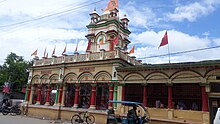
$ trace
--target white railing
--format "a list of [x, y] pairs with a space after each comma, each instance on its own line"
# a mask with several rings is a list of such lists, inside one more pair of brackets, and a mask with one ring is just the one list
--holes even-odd
[[36, 59], [34, 65], [35, 66], [49, 65], [58, 64], [66, 63], [79, 62], [89, 61], [100, 60], [105, 60], [117, 58], [120, 58], [134, 65], [140, 65], [141, 63], [134, 58], [136, 57], [132, 57], [128, 55], [129, 54], [123, 52], [119, 50], [115, 50], [117, 51], [103, 51], [94, 53], [80, 54], [69, 55], [57, 57], [50, 58]]
[[100, 52], [96, 52], [98, 53], [91, 53], [90, 56], [90, 60], [98, 60], [102, 57], [101, 56]]

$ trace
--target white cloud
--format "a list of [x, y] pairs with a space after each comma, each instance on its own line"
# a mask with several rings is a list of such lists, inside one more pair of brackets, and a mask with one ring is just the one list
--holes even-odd
[[214, 44], [217, 44], [215, 45], [220, 46], [220, 38], [212, 40], [214, 41]]
[[[42, 57], [46, 46], [50, 56], [56, 44], [56, 54], [60, 56], [67, 42], [67, 53], [73, 53], [75, 49], [77, 40], [76, 39], [80, 40], [78, 50], [81, 51], [85, 51], [87, 44], [85, 36], [87, 32], [85, 25], [89, 24], [90, 18], [89, 13], [93, 11], [93, 6], [90, 6], [71, 12], [71, 14], [53, 19], [53, 18], [42, 20], [13, 28], [8, 28], [0, 29], [0, 66], [3, 62], [3, 61], [10, 52], [13, 52], [20, 56], [24, 56], [27, 61], [31, 59], [30, 55], [36, 48], [39, 51], [38, 56]], [[70, 8], [73, 6], [65, 6], [73, 3], [83, 3], [88, 0], [81, 1], [81, 0], [59, 0], [53, 1], [55, 0], [33, 0], [25, 1], [19, 0], [13, 1], [9, 0], [1, 4], [0, 11], [1, 25], [9, 24], [29, 19], [33, 19], [37, 16], [47, 14], [56, 10], [62, 11]], [[120, 16], [127, 14], [128, 19], [130, 20], [129, 25], [141, 30], [142, 32], [146, 28], [148, 29], [153, 26], [161, 27], [162, 23], [158, 24], [158, 23], [162, 17], [159, 17], [156, 12], [147, 6], [138, 4], [133, 1], [126, 4], [127, 5], [120, 6]], [[166, 54], [167, 52], [167, 45], [158, 49], [161, 39], [166, 31], [164, 31], [155, 32], [154, 30], [146, 31], [139, 33], [131, 33], [130, 39], [136, 46], [135, 55], [139, 58], [155, 55]], [[202, 38], [197, 36], [193, 36], [176, 30], [168, 30], [170, 52], [175, 52], [208, 47], [211, 43], [220, 44], [220, 40], [218, 39]], [[175, 11], [169, 15], [170, 19], [177, 21], [181, 21], [185, 19], [191, 21], [195, 21], [198, 17], [206, 15], [215, 10], [215, 4], [219, 4], [218, 0], [206, 0], [201, 3], [193, 3], [186, 6], [178, 6]], [[191, 53], [175, 56], [171, 56], [171, 62], [196, 61], [206, 59], [212, 59], [220, 58], [215, 50], [206, 50], [208, 51], [203, 51]], [[144, 62], [149, 63], [161, 63], [168, 62], [168, 57], [161, 57], [157, 58], [144, 59]], [[104, 8], [107, 4], [107, 0], [106, 3], [102, 2], [98, 3], [101, 5], [93, 5], [97, 7], [97, 12], [99, 8]], [[5, 20], [4, 16], [8, 16]], [[83, 30], [79, 30], [82, 28], [83, 26]]]
[[128, 19], [130, 19], [131, 23], [130, 21], [129, 25], [137, 27], [148, 28], [153, 25], [154, 25], [157, 20], [156, 18], [156, 14], [152, 11], [152, 9], [146, 6], [137, 5], [139, 6], [137, 8], [135, 4], [135, 2], [129, 2], [121, 8], [120, 13], [120, 15], [122, 18], [124, 14], [126, 14]]
[[[77, 41], [79, 42], [78, 52], [79, 51], [85, 51], [86, 47], [86, 45], [82, 45], [87, 43], [85, 36], [86, 32], [82, 32], [75, 30], [56, 29], [44, 28], [41, 28], [37, 29], [28, 30], [28, 31], [29, 32], [5, 35], [4, 37], [0, 38], [0, 45], [1, 43], [0, 50], [0, 61], [1, 65], [3, 63], [3, 59], [5, 59], [10, 52], [13, 52], [20, 56], [24, 56], [25, 60], [30, 60], [31, 58], [31, 53], [37, 49], [38, 49], [38, 53], [39, 57], [42, 57], [44, 52], [45, 47], [47, 47], [47, 51], [49, 52], [49, 56], [50, 56], [54, 48], [55, 45], [56, 47], [56, 55], [60, 56], [65, 46], [66, 43], [67, 45], [67, 52], [73, 53], [75, 49]], [[76, 40], [78, 39], [82, 39], [83, 40]]]
[[0, 5], [0, 16], [1, 20], [0, 29], [0, 65], [2, 65], [5, 59], [10, 52], [13, 52], [20, 56], [24, 56], [25, 60], [31, 60], [31, 54], [34, 50], [38, 49], [38, 53], [39, 57], [42, 57], [46, 46], [50, 56], [56, 44], [56, 54], [60, 56], [67, 42], [67, 53], [73, 53], [75, 49], [77, 40], [77, 38], [79, 42], [78, 51], [85, 51], [87, 43], [85, 36], [87, 32], [86, 26], [90, 20], [89, 11], [92, 11], [91, 6], [86, 6], [69, 12], [69, 14], [55, 18], [54, 17], [46, 18], [42, 20], [34, 21], [20, 25], [2, 28], [1, 26], [8, 25], [15, 23], [37, 18], [37, 17], [46, 15], [71, 9], [80, 5], [88, 4], [88, 0], [55, 0], [57, 1], [51, 0], [32, 0], [26, 1], [18, 0], [14, 1], [8, 0]]
[[[70, 0], [55, 0], [57, 1], [51, 0], [31, 0], [26, 1], [20, 0], [13, 1], [9, 0], [5, 2], [1, 5], [0, 10], [0, 15], [5, 15], [5, 14], [9, 16], [28, 15], [26, 16], [33, 17], [40, 16], [45, 14], [53, 13], [57, 11], [62, 11], [68, 9], [77, 5], [79, 5], [79, 3], [84, 3], [80, 0], [74, 0], [74, 2]], [[66, 6], [68, 5], [73, 5], [71, 6]]]
[[167, 13], [167, 15], [165, 16], [169, 17], [167, 18], [173, 21], [180, 21], [187, 20], [191, 22], [196, 21], [196, 19], [202, 16], [205, 16], [211, 13], [215, 10], [216, 5], [220, 3], [218, 0], [203, 0], [205, 1], [190, 3], [192, 4], [184, 5], [176, 7], [173, 13]]
[[[156, 32], [152, 31], [148, 31], [138, 34], [133, 34], [132, 33], [131, 38], [133, 42], [136, 46], [140, 46], [135, 50], [135, 55], [139, 58], [151, 57], [151, 58], [149, 58], [143, 59], [143, 62], [150, 63], [167, 63], [169, 59], [169, 57], [168, 56], [156, 57], [152, 57], [151, 56], [168, 54], [168, 45], [164, 46], [163, 46], [158, 49], [159, 43], [160, 45], [161, 40], [164, 35], [165, 31]], [[204, 48], [210, 47], [210, 46], [214, 41], [220, 43], [220, 39], [215, 39], [215, 40], [207, 38], [208, 37], [201, 38], [197, 36], [192, 36], [188, 34], [181, 32], [173, 30], [169, 30], [168, 32], [168, 36], [170, 53], [174, 53], [178, 52], [187, 51]], [[193, 52], [185, 53], [183, 54], [171, 55], [171, 62], [181, 62], [198, 61], [212, 59], [220, 59], [220, 55], [215, 53], [217, 49], [212, 49], [208, 50]]]

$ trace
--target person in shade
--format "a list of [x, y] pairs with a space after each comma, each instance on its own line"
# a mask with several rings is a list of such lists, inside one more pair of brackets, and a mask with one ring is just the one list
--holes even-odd
[[137, 111], [137, 106], [135, 105], [133, 105], [133, 109], [129, 110], [127, 114], [128, 122], [128, 124], [138, 124], [139, 123], [138, 120], [139, 120], [137, 114], [136, 109]]

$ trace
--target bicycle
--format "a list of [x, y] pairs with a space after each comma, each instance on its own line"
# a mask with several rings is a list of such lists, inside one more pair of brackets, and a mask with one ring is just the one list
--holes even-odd
[[88, 124], [93, 124], [95, 121], [95, 117], [92, 115], [88, 113], [90, 112], [86, 111], [85, 112], [81, 112], [72, 116], [71, 121], [72, 124], [78, 124], [86, 122]]
[[28, 112], [28, 103], [26, 103], [22, 105], [22, 109], [23, 115], [25, 115], [26, 116]]

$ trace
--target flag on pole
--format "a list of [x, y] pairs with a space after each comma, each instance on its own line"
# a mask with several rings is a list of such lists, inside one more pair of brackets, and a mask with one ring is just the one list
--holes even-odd
[[130, 49], [129, 54], [135, 53], [134, 52], [135, 46], [134, 46]]
[[37, 56], [37, 53], [38, 49], [37, 49], [30, 55], [33, 56]]
[[168, 39], [167, 30], [163, 38], [162, 39], [161, 43], [159, 47], [163, 46], [168, 44]]
[[106, 7], [105, 11], [109, 11], [108, 10], [110, 11], [116, 8], [118, 8], [118, 0], [110, 0], [107, 7]]
[[56, 47], [55, 45], [53, 52], [52, 51], [52, 56], [56, 55], [55, 54], [55, 51]]
[[[168, 44], [168, 37], [167, 32], [166, 30], [164, 37], [162, 39], [160, 46], [159, 45], [158, 50], [160, 47]], [[170, 62], [170, 55], [169, 44], [168, 46], [168, 50], [169, 60], [169, 64]]]
[[44, 57], [46, 56], [46, 47], [45, 49], [43, 58]]
[[66, 45], [62, 53], [63, 56], [65, 54], [67, 45]]
[[86, 51], [89, 51], [91, 47], [91, 40], [89, 40], [88, 43]]

